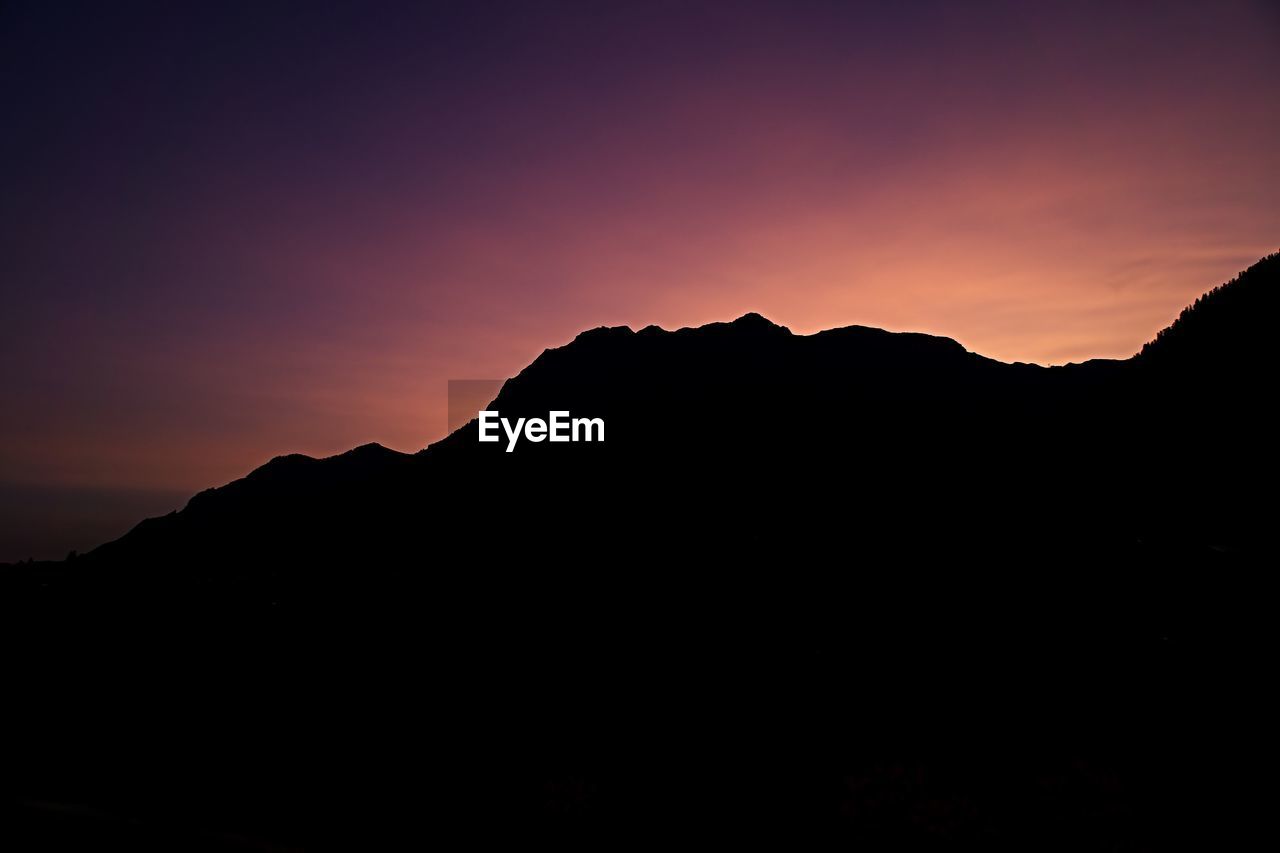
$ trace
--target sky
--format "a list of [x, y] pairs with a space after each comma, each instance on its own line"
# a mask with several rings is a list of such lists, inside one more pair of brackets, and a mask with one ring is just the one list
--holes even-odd
[[848, 324], [944, 334], [989, 357], [1052, 364], [1132, 354], [1198, 295], [1280, 246], [1280, 10], [1277, 2], [665, 2], [92, 3], [0, 1], [0, 561], [82, 550], [288, 451], [325, 456], [370, 441], [413, 452], [446, 433], [447, 380], [511, 377], [541, 352], [597, 325], [690, 327], [757, 311], [800, 334]]

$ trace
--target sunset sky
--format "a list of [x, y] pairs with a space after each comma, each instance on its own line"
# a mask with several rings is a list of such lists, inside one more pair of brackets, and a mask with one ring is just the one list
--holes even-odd
[[544, 350], [596, 325], [691, 326], [757, 311], [799, 333], [852, 324], [944, 334], [989, 357], [1051, 364], [1132, 354], [1190, 300], [1280, 246], [1280, 4], [1273, 2], [780, 2], [125, 3], [0, 3], [0, 317], [0, 560], [61, 555], [122, 533], [142, 514], [174, 509], [198, 489], [227, 482], [283, 452], [327, 455], [369, 441], [414, 451], [445, 434], [447, 379], [510, 377]]

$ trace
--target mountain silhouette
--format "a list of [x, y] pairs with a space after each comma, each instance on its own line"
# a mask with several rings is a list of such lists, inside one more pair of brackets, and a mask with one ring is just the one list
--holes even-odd
[[1261, 545], [1247, 489], [1232, 489], [1221, 477], [1267, 461], [1255, 456], [1270, 422], [1261, 386], [1276, 357], [1263, 327], [1274, 313], [1277, 258], [1273, 255], [1206, 295], [1132, 359], [1049, 367], [1001, 363], [967, 351], [952, 339], [853, 326], [800, 336], [755, 314], [690, 330], [600, 328], [584, 332], [566, 346], [547, 350], [503, 388], [490, 408], [513, 420], [561, 410], [605, 420], [609, 439], [599, 443], [521, 443], [506, 454], [507, 440], [480, 444], [475, 421], [418, 454], [402, 454], [371, 444], [328, 459], [281, 456], [239, 481], [200, 493], [180, 512], [147, 521], [124, 537], [81, 557], [70, 575], [161, 570], [175, 583], [195, 565], [221, 575], [263, 560], [277, 571], [315, 575], [329, 558], [397, 560], [421, 547], [426, 528], [480, 536], [493, 527], [570, 544], [621, 537], [641, 549], [679, 545], [805, 547], [855, 540], [859, 548], [922, 549], [952, 554], [961, 544], [981, 549], [986, 559], [1050, 559], [1097, 547], [1146, 553], [1164, 546], [1247, 554]]
[[[4, 570], [25, 659], [16, 677], [29, 734], [17, 760], [25, 802], [112, 802], [113, 814], [181, 814], [141, 841], [171, 847], [173, 827], [214, 827], [213, 847], [243, 836], [314, 847], [399, 843], [437, 823], [468, 827], [477, 843], [536, 837], [569, 846], [638, 845], [687, 831], [707, 839], [837, 840], [876, 846], [1077, 849], [1086, 842], [1130, 850], [1217, 837], [1245, 787], [1240, 762], [1254, 733], [1247, 693], [1268, 630], [1262, 586], [1274, 520], [1265, 492], [1277, 473], [1270, 394], [1280, 255], [1271, 255], [1199, 300], [1133, 358], [1051, 367], [996, 362], [945, 338], [854, 326], [799, 336], [755, 313], [694, 329], [596, 328], [542, 354], [503, 387], [489, 408], [514, 421], [560, 411], [604, 421], [604, 442], [481, 442], [476, 420], [415, 455], [370, 444], [327, 459], [286, 455], [74, 560]], [[71, 827], [27, 806], [22, 824], [94, 838], [125, 830]]]
[[1278, 257], [1272, 254], [1227, 283], [1214, 288], [1185, 309], [1175, 321], [1144, 346], [1137, 359], [1145, 364], [1177, 365], [1181, 370], [1214, 370], [1233, 369], [1248, 374], [1275, 357], [1273, 350], [1272, 320], [1280, 309], [1280, 290], [1275, 286]]

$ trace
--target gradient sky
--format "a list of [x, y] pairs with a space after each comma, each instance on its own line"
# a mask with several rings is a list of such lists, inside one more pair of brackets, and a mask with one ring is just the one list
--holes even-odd
[[[302, 3], [66, 3], [0, 2], [0, 303], [4, 322], [0, 343], [0, 560], [90, 547], [99, 532], [66, 533], [72, 505], [117, 512], [101, 531], [180, 504], [178, 496], [233, 479], [281, 452], [327, 455], [370, 440], [413, 451], [445, 433], [447, 379], [510, 376], [547, 348], [595, 325], [695, 325], [758, 311], [800, 333], [853, 323], [944, 334], [994, 358], [1052, 363], [1131, 354], [1197, 295], [1280, 245], [1280, 13], [1275, 2], [982, 2]], [[152, 495], [151, 503], [100, 497]]]

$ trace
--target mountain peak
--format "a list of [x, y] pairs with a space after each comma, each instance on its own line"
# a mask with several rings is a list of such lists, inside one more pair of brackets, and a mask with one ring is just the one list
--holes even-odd
[[762, 315], [756, 312], [749, 312], [744, 314], [732, 322], [732, 325], [739, 326], [755, 326], [760, 327], [785, 328], [769, 320]]
[[732, 321], [713, 323], [694, 329], [694, 331], [713, 328], [728, 328], [738, 332], [744, 332], [752, 334], [783, 335], [789, 336], [792, 334], [789, 328], [775, 323], [757, 312], [749, 312]]

